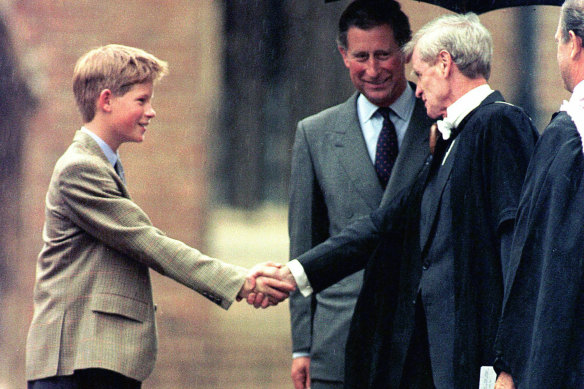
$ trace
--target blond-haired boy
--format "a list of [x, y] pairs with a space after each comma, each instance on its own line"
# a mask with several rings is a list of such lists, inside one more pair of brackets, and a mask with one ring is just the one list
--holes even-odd
[[[44, 245], [38, 257], [34, 295], [34, 315], [27, 339], [26, 358], [28, 388], [138, 388], [151, 372], [156, 358], [157, 339], [149, 267], [198, 292], [225, 309], [237, 298], [247, 297], [255, 285], [246, 269], [221, 262], [167, 236], [152, 225], [148, 217], [130, 198], [117, 152], [122, 143], [143, 141], [147, 126], [156, 115], [151, 103], [154, 83], [167, 73], [167, 63], [142, 50], [120, 45], [108, 45], [90, 51], [79, 59], [74, 71], [73, 84], [74, 94], [85, 124], [75, 135], [73, 142], [56, 164], [46, 197], [45, 224], [43, 230]], [[291, 290], [286, 284], [269, 279], [260, 284], [264, 291], [273, 295], [273, 301], [286, 297], [287, 293], [276, 291], [270, 287]]]

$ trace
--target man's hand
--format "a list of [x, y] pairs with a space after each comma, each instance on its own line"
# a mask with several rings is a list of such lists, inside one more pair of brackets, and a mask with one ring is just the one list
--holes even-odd
[[310, 374], [310, 357], [299, 357], [293, 359], [291, 371], [291, 375], [294, 385], [294, 389], [308, 389], [311, 387]]
[[288, 297], [290, 292], [295, 289], [295, 282], [291, 274], [292, 282], [283, 279], [283, 274], [280, 270], [283, 265], [269, 262], [255, 266], [251, 269], [238, 296], [238, 301], [245, 298], [249, 304], [253, 305], [257, 308], [261, 307], [265, 308], [271, 305], [276, 305]]
[[495, 389], [515, 389], [515, 387], [513, 379], [511, 375], [505, 372], [501, 372], [498, 377], [495, 384]]
[[279, 280], [288, 285], [292, 286], [294, 287], [288, 291], [293, 291], [297, 285], [294, 277], [287, 266], [283, 266], [280, 264], [276, 264], [269, 262], [265, 264], [258, 265], [251, 269], [250, 273], [255, 277], [263, 276]]

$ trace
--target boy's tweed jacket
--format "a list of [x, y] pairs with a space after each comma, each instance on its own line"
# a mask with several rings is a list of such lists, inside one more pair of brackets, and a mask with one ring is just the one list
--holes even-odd
[[88, 134], [77, 132], [72, 144], [56, 164], [46, 198], [46, 218], [43, 233], [44, 245], [38, 257], [34, 301], [34, 317], [29, 331], [26, 350], [26, 379], [31, 380], [52, 376], [72, 374], [75, 369], [102, 368], [111, 370], [140, 381], [149, 377], [155, 363], [157, 348], [157, 337], [149, 268], [175, 280], [200, 293], [225, 309], [232, 303], [243, 284], [246, 270], [206, 256], [194, 249], [169, 237], [154, 227], [146, 214], [131, 200], [125, 185], [118, 176], [98, 145]]

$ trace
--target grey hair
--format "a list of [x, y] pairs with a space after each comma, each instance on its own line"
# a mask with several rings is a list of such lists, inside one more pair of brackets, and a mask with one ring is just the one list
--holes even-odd
[[462, 74], [473, 79], [481, 76], [488, 80], [490, 75], [493, 46], [491, 34], [481, 23], [477, 15], [473, 13], [445, 15], [428, 23], [420, 29], [403, 49], [405, 55], [410, 58], [416, 47], [421, 59], [427, 63], [434, 64], [438, 58], [438, 54], [443, 50], [448, 52]]
[[584, 40], [584, 0], [566, 0], [562, 6], [561, 11], [559, 29], [561, 34], [560, 38], [563, 44], [569, 40], [569, 31], [573, 31], [575, 35]]

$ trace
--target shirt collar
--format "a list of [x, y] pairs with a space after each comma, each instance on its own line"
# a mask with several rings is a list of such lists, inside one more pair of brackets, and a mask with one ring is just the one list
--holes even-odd
[[80, 131], [87, 134], [93, 138], [98, 144], [108, 160], [114, 167], [119, 158], [118, 154], [112, 150], [110, 146], [98, 136], [90, 130], [83, 126]]
[[[407, 121], [412, 109], [412, 102], [414, 99], [414, 93], [408, 82], [405, 90], [395, 102], [388, 107], [402, 120]], [[380, 107], [370, 102], [363, 94], [359, 94], [357, 101], [357, 108], [359, 113], [359, 117], [363, 118], [363, 122], [370, 120]]]
[[453, 124], [454, 128], [458, 127], [461, 121], [473, 110], [480, 105], [483, 100], [493, 92], [493, 91], [488, 84], [484, 84], [473, 89], [461, 97], [447, 108], [447, 112], [446, 119]]
[[580, 135], [583, 149], [584, 151], [584, 81], [581, 81], [574, 89], [569, 101], [564, 101], [559, 111], [564, 111], [568, 113], [575, 125], [577, 130]]
[[572, 95], [570, 98], [570, 103], [574, 104], [580, 102], [579, 106], [583, 106], [582, 101], [584, 101], [584, 81], [580, 81], [576, 86], [573, 91]]

